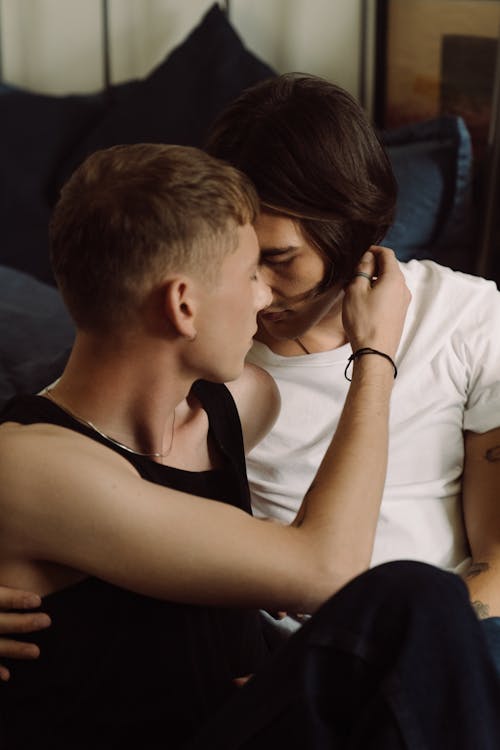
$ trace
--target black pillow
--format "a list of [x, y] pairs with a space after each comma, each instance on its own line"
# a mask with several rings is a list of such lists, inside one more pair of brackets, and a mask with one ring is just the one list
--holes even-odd
[[180, 46], [173, 50], [163, 62], [125, 98], [110, 107], [107, 113], [80, 143], [63, 166], [58, 178], [63, 182], [83, 159], [93, 151], [121, 143], [160, 142], [202, 147], [214, 120], [221, 110], [244, 89], [275, 74], [271, 68], [247, 50], [222, 10], [215, 3]]

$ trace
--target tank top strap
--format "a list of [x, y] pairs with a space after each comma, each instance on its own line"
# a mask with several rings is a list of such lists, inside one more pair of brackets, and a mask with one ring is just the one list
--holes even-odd
[[223, 454], [231, 463], [235, 469], [240, 480], [241, 497], [248, 500], [244, 503], [246, 511], [251, 512], [250, 495], [248, 485], [242, 428], [237, 408], [231, 393], [225, 384], [211, 382], [203, 380], [198, 380], [193, 384], [192, 391], [200, 401], [208, 415], [210, 428], [216, 443]]

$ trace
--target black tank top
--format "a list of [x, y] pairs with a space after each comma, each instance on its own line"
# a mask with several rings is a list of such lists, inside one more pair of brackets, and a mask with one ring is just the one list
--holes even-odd
[[[234, 689], [232, 678], [256, 671], [268, 655], [257, 612], [171, 603], [136, 594], [95, 578], [88, 578], [43, 598], [43, 610], [50, 614], [53, 625], [47, 630], [24, 638], [39, 644], [42, 656], [35, 662], [10, 661], [11, 681], [0, 684], [0, 746], [3, 750], [41, 748], [75, 750], [126, 748], [143, 750], [180, 748]], [[70, 416], [51, 401], [37, 396], [21, 396], [10, 400], [0, 416], [0, 422], [49, 423], [68, 427], [110, 447], [129, 461], [144, 478], [155, 483], [235, 505], [251, 513], [240, 424], [234, 401], [225, 386], [199, 381], [192, 388], [208, 415], [211, 434], [224, 460], [221, 469], [193, 473], [166, 466], [122, 450]], [[29, 456], [21, 469], [29, 471]]]

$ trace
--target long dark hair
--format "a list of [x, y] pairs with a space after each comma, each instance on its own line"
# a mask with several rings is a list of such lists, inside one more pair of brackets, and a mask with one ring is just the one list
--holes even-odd
[[345, 283], [352, 275], [355, 266], [365, 250], [382, 240], [393, 219], [397, 189], [391, 165], [375, 131], [358, 102], [342, 88], [318, 77], [300, 74], [285, 74], [262, 82], [243, 92], [217, 119], [212, 129], [206, 148], [210, 154], [226, 160], [248, 175], [257, 189], [263, 210], [297, 219], [306, 238], [314, 245], [328, 262], [322, 289], [333, 283]]

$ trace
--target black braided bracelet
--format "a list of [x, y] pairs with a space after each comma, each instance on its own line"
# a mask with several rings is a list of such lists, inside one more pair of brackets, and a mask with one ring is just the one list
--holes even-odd
[[352, 379], [347, 375], [349, 367], [354, 360], [363, 355], [368, 354], [373, 354], [381, 356], [388, 360], [392, 365], [394, 369], [394, 378], [396, 378], [398, 373], [396, 365], [391, 357], [387, 354], [369, 347], [365, 347], [357, 350], [351, 354], [348, 360], [347, 365], [345, 369], [344, 376], [350, 383]]

